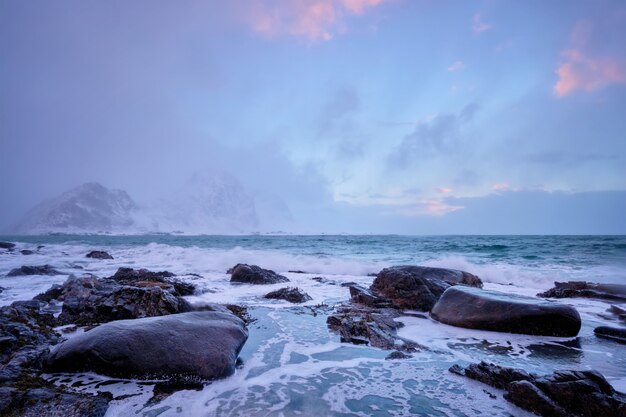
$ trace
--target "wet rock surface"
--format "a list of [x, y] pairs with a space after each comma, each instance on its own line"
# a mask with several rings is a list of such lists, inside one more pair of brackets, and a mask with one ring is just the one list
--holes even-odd
[[286, 287], [269, 293], [264, 296], [264, 298], [269, 299], [280, 299], [285, 300], [292, 303], [304, 303], [313, 299], [305, 292], [296, 287], [294, 288], [290, 287]]
[[23, 266], [19, 268], [12, 269], [7, 275], [9, 277], [21, 276], [38, 275], [62, 275], [64, 274], [58, 271], [50, 265], [43, 265], [39, 266]]
[[431, 311], [431, 317], [443, 323], [459, 327], [513, 333], [536, 335], [571, 337], [577, 335], [581, 327], [581, 318], [576, 309], [571, 306], [503, 293], [462, 286], [455, 286], [447, 289]]
[[359, 345], [368, 345], [387, 350], [395, 350], [407, 352], [413, 352], [422, 348], [417, 343], [401, 338], [397, 334], [397, 330], [402, 327], [401, 323], [395, 321], [394, 319], [400, 316], [400, 312], [394, 308], [380, 306], [390, 304], [390, 303], [372, 295], [368, 290], [358, 286], [354, 285], [350, 287], [351, 301], [336, 308], [335, 312], [327, 317], [327, 324], [331, 330], [339, 334], [341, 342]]
[[550, 375], [540, 376], [516, 369], [498, 366], [493, 364], [482, 362], [477, 364], [471, 364], [465, 368], [455, 365], [450, 368], [450, 372], [467, 377], [506, 391], [504, 398], [521, 408], [542, 416], [561, 417], [572, 416], [585, 417], [610, 416], [621, 417], [626, 416], [626, 396], [615, 391], [602, 375], [594, 371], [558, 371]]
[[271, 270], [264, 269], [256, 265], [239, 264], [228, 270], [231, 275], [231, 282], [236, 283], [241, 283], [261, 285], [273, 284], [289, 282], [289, 279]]
[[70, 276], [64, 284], [54, 286], [46, 292], [35, 298], [48, 302], [54, 300], [63, 301], [62, 311], [58, 318], [59, 324], [69, 324], [90, 325], [118, 320], [158, 316], [186, 312], [193, 310], [188, 302], [178, 295], [173, 285], [158, 281], [128, 281], [109, 279], [99, 279], [94, 276], [88, 276], [78, 277]]
[[86, 256], [87, 258], [100, 259], [105, 259], [110, 260], [114, 259], [110, 254], [105, 251], [96, 250], [89, 252]]
[[243, 321], [230, 313], [205, 311], [106, 323], [63, 342], [52, 349], [44, 364], [44, 369], [49, 372], [74, 372], [91, 371], [116, 377], [161, 378], [210, 380], [227, 376], [233, 373], [239, 352], [247, 339], [248, 334]]
[[482, 281], [476, 276], [468, 272], [449, 269], [417, 266], [397, 266], [381, 270], [376, 277], [371, 287], [372, 293], [377, 296], [388, 299], [398, 309], [413, 309], [423, 311], [430, 311], [444, 291], [452, 285], [462, 284], [482, 288]]
[[195, 291], [195, 285], [174, 278], [176, 275], [168, 271], [153, 272], [145, 269], [119, 268], [113, 276], [108, 278], [121, 284], [141, 287], [142, 286], [147, 287], [152, 286], [156, 283], [166, 284], [163, 288], [169, 289], [169, 286], [173, 287], [174, 291], [170, 290], [174, 295], [179, 296], [193, 295]]
[[606, 326], [600, 326], [594, 329], [594, 334], [599, 337], [609, 339], [626, 345], [626, 328], [621, 328]]
[[540, 297], [553, 298], [567, 298], [574, 297], [593, 298], [626, 302], [626, 285], [622, 284], [601, 284], [582, 281], [570, 281], [568, 282], [556, 282], [554, 287], [542, 293], [536, 294]]
[[0, 416], [103, 416], [108, 406], [109, 399], [103, 396], [95, 396], [72, 393], [61, 387], [57, 387], [40, 378], [42, 361], [50, 344], [55, 343], [59, 340], [59, 336], [53, 329], [55, 321], [52, 315], [42, 311], [43, 303], [35, 300], [15, 302], [11, 305], [0, 308]]

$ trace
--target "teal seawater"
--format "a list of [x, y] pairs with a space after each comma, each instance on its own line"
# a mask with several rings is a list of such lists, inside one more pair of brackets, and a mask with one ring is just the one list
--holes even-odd
[[305, 255], [321, 257], [336, 257], [377, 261], [393, 264], [412, 263], [449, 256], [464, 256], [469, 262], [481, 264], [497, 262], [523, 266], [566, 265], [570, 267], [611, 266], [626, 268], [626, 235], [608, 236], [414, 236], [382, 235], [302, 235], [272, 236], [262, 235], [240, 236], [202, 236], [146, 235], [119, 236], [110, 235], [46, 235], [42, 236], [0, 236], [0, 240], [38, 244], [77, 244], [102, 247], [125, 246], [139, 246], [153, 243], [184, 247], [227, 249], [239, 247], [246, 249], [280, 251], [295, 255]]

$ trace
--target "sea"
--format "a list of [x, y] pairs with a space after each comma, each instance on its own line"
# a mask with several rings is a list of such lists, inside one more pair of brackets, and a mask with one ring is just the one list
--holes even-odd
[[[85, 393], [110, 392], [114, 398], [106, 416], [520, 416], [532, 416], [503, 399], [504, 392], [448, 372], [449, 367], [484, 361], [546, 375], [558, 369], [597, 370], [619, 391], [626, 392], [626, 350], [624, 345], [594, 337], [593, 329], [599, 325], [622, 326], [607, 309], [613, 304], [626, 308], [625, 304], [580, 298], [555, 300], [576, 307], [584, 324], [576, 338], [529, 336], [458, 328], [439, 323], [429, 317], [403, 316], [399, 335], [423, 345], [423, 349], [402, 360], [387, 360], [388, 351], [343, 343], [327, 328], [326, 319], [336, 306], [349, 300], [349, 290], [340, 284], [352, 281], [368, 287], [381, 269], [395, 265], [424, 265], [464, 270], [480, 276], [488, 289], [531, 297], [553, 286], [555, 281], [583, 280], [593, 282], [626, 284], [626, 236], [484, 236], [310, 235], [192, 236], [170, 235], [48, 235], [44, 236], [0, 236], [0, 241], [11, 241], [18, 246], [11, 252], [0, 250], [0, 305], [30, 298], [67, 279], [68, 275], [94, 274], [103, 278], [111, 275], [120, 267], [145, 268], [155, 271], [169, 270], [197, 286], [197, 294], [186, 297], [191, 304], [226, 303], [245, 305], [255, 320], [249, 325], [249, 338], [240, 354], [241, 364], [232, 376], [197, 387], [175, 391], [161, 401], [151, 400], [159, 381], [121, 380], [91, 373], [46, 375], [47, 379]], [[286, 284], [263, 286], [230, 284], [226, 270], [238, 263], [255, 264], [289, 277], [291, 284], [310, 294], [312, 300], [300, 305], [265, 299], [263, 295]], [[62, 275], [46, 276], [5, 277], [13, 267], [45, 264], [53, 265]], [[98, 260], [84, 257], [90, 250], [106, 250], [114, 260]], [[35, 253], [23, 256], [20, 250], [29, 250]]]

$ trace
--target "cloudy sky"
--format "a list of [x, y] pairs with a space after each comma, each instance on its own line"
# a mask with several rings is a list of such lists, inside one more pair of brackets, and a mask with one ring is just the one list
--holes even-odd
[[7, 225], [38, 201], [90, 180], [127, 191], [139, 201], [174, 190], [196, 170], [229, 171], [254, 192], [271, 193], [286, 201], [300, 230], [376, 233], [626, 233], [626, 3], [618, 0], [525, 2], [501, 1], [370, 0], [94, 1], [31, 1], [0, 0], [0, 225]]

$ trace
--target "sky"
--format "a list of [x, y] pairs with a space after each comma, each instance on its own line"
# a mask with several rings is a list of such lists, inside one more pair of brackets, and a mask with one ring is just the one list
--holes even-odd
[[36, 203], [89, 180], [125, 190], [137, 200], [148, 200], [176, 190], [192, 173], [206, 169], [234, 174], [251, 192], [275, 195], [288, 204], [298, 231], [319, 232], [434, 234], [439, 233], [626, 233], [626, 47], [626, 4], [622, 1], [566, 1], [304, 0], [163, 1], [0, 0], [0, 227], [10, 224]]

